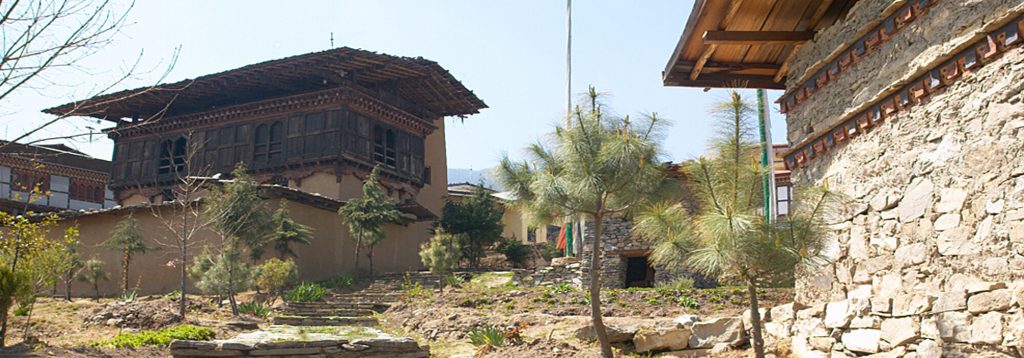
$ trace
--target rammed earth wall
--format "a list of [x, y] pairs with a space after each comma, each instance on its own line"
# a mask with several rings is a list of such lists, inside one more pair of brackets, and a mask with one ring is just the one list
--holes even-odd
[[[904, 108], [824, 151], [818, 151], [793, 173], [796, 184], [825, 184], [852, 197], [848, 219], [836, 226], [826, 253], [832, 264], [798, 269], [794, 322], [770, 330], [772, 338], [790, 340], [794, 352], [801, 356], [854, 355], [890, 352], [897, 356], [936, 357], [942, 355], [970, 355], [985, 351], [1019, 355], [1024, 342], [1024, 110], [1024, 51], [1019, 44], [998, 50], [998, 54]], [[888, 90], [902, 86], [950, 58], [1006, 24], [1020, 24], [1024, 0], [934, 0], [925, 13], [788, 112], [788, 140], [797, 147], [848, 116], [889, 95]], [[904, 1], [870, 0], [857, 3], [846, 18], [799, 49], [790, 73], [792, 87], [803, 72], [881, 17], [886, 9], [901, 5]]]

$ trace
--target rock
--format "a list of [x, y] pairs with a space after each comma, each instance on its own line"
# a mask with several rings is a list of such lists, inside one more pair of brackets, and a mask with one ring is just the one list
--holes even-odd
[[879, 350], [879, 343], [882, 331], [874, 329], [856, 329], [842, 334], [841, 341], [847, 350], [862, 353], [877, 353]]
[[884, 297], [871, 297], [870, 300], [871, 312], [878, 313], [884, 313], [886, 314], [891, 313], [892, 307], [892, 299]]
[[225, 326], [235, 330], [255, 330], [259, 328], [259, 326], [257, 322], [244, 321], [240, 320], [235, 320], [233, 321], [229, 321], [224, 323]]
[[961, 311], [942, 312], [936, 316], [936, 324], [939, 331], [940, 337], [944, 340], [955, 342], [965, 342], [969, 341], [971, 332], [970, 327], [970, 321], [971, 317], [969, 313]]
[[939, 253], [944, 256], [952, 256], [976, 254], [979, 251], [978, 246], [971, 242], [970, 237], [961, 226], [960, 228], [952, 229], [941, 232], [936, 242], [936, 245]]
[[960, 223], [961, 217], [959, 213], [948, 213], [942, 215], [938, 217], [933, 224], [933, 229], [936, 231], [943, 231], [951, 229], [958, 227]]
[[897, 195], [892, 194], [888, 192], [880, 192], [870, 199], [868, 204], [871, 209], [875, 211], [885, 211], [891, 209], [897, 205], [901, 198]]
[[[742, 319], [743, 327], [750, 329], [749, 328], [753, 327], [752, 319], [751, 314], [752, 310], [748, 309], [743, 312]], [[769, 308], [760, 308], [758, 311], [760, 315], [760, 320], [762, 328], [765, 322], [771, 320]]]
[[713, 356], [719, 356], [724, 354], [731, 350], [731, 348], [729, 344], [723, 343], [718, 343], [713, 346], [708, 353], [709, 353]]
[[995, 201], [985, 203], [985, 207], [986, 213], [991, 214], [998, 214], [1002, 212], [1004, 208], [1005, 204], [1004, 200], [1000, 199]]
[[818, 351], [826, 352], [831, 351], [833, 346], [836, 342], [835, 338], [829, 337], [809, 337], [807, 340], [809, 346]]
[[561, 257], [552, 258], [550, 266], [555, 267], [562, 267], [566, 266], [570, 264], [579, 263], [579, 259], [571, 256]]
[[771, 321], [782, 322], [792, 321], [795, 317], [794, 303], [791, 303], [786, 304], [774, 307], [770, 311]]
[[924, 263], [932, 251], [923, 243], [915, 243], [913, 244], [905, 245], [897, 249], [895, 255], [896, 265], [901, 268]]
[[674, 328], [666, 329], [665, 328], [653, 330], [641, 330], [636, 333], [633, 339], [635, 350], [640, 353], [668, 350], [679, 350], [687, 348], [689, 340], [691, 339], [691, 330], [683, 328]]
[[833, 302], [826, 305], [825, 311], [824, 324], [826, 328], [841, 328], [848, 325], [853, 316], [853, 312], [850, 310], [848, 299], [843, 301]]
[[926, 210], [931, 204], [933, 195], [934, 187], [933, 183], [929, 179], [924, 179], [913, 182], [900, 202], [897, 207], [898, 215], [900, 221], [906, 223], [912, 220], [923, 216]]
[[[627, 342], [634, 339], [634, 335], [637, 333], [638, 329], [636, 326], [632, 326], [611, 324], [605, 324], [605, 330], [611, 343]], [[589, 323], [584, 326], [579, 328], [574, 332], [574, 336], [578, 339], [585, 341], [595, 341], [597, 338], [596, 332], [593, 325]]]
[[941, 189], [940, 196], [940, 201], [936, 204], [935, 209], [937, 212], [944, 213], [957, 212], [961, 210], [967, 197], [967, 193], [962, 189], [952, 188]]
[[970, 297], [967, 303], [967, 308], [969, 312], [977, 314], [992, 311], [1003, 311], [1009, 308], [1012, 298], [1012, 294], [1009, 289], [1000, 289], [994, 291], [978, 293]]
[[694, 348], [709, 348], [719, 343], [737, 344], [741, 344], [746, 337], [746, 333], [742, 324], [742, 319], [738, 317], [724, 317], [713, 320], [695, 323], [692, 328], [692, 334], [689, 340], [689, 347]]
[[970, 343], [977, 344], [1001, 344], [1003, 337], [1003, 314], [998, 312], [990, 312], [979, 316], [974, 319], [970, 327]]
[[926, 339], [918, 343], [918, 346], [916, 351], [919, 357], [925, 358], [928, 357], [942, 357], [942, 347], [935, 341]]
[[850, 321], [849, 328], [876, 328], [876, 324], [878, 323], [878, 317], [869, 315], [867, 316], [861, 316], [855, 317]]
[[688, 349], [686, 350], [670, 351], [661, 353], [656, 356], [662, 358], [690, 358], [709, 357], [711, 349]]
[[892, 346], [901, 346], [919, 337], [920, 333], [920, 326], [918, 318], [902, 318], [888, 319], [881, 322], [881, 339], [886, 341]]
[[966, 294], [963, 290], [958, 291], [954, 291], [940, 292], [933, 304], [931, 311], [934, 313], [962, 310], [967, 307]]
[[966, 283], [965, 288], [968, 294], [972, 294], [991, 291], [999, 289], [1003, 289], [1007, 287], [1005, 283], [1001, 282], [986, 282], [974, 280]]
[[678, 327], [684, 328], [688, 328], [692, 326], [696, 322], [700, 321], [700, 317], [696, 315], [685, 314], [675, 318], [673, 321]]
[[893, 301], [893, 310], [892, 315], [896, 317], [915, 315], [929, 311], [931, 308], [931, 304], [934, 299], [933, 297], [920, 294], [903, 294], [895, 297]]

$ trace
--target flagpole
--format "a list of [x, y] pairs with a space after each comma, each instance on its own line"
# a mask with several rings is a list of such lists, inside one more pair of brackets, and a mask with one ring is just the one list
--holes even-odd
[[759, 131], [761, 143], [761, 165], [764, 172], [762, 180], [763, 192], [763, 199], [765, 220], [770, 223], [775, 222], [777, 209], [775, 200], [773, 200], [775, 192], [774, 185], [774, 159], [770, 128], [770, 122], [766, 91], [762, 89], [757, 89], [758, 116], [759, 124]]
[[571, 57], [572, 45], [572, 0], [566, 0], [566, 24], [567, 28], [566, 37], [566, 107], [567, 122], [572, 115], [572, 71], [571, 67], [572, 63]]

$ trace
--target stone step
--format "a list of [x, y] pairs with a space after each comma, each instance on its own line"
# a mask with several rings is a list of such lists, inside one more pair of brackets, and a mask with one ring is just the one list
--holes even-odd
[[278, 325], [307, 326], [364, 326], [369, 327], [378, 325], [377, 319], [372, 317], [348, 317], [326, 316], [315, 317], [297, 316], [291, 316], [283, 315], [273, 317], [273, 324]]
[[284, 305], [284, 309], [357, 309], [378, 310], [382, 311], [387, 309], [388, 305], [374, 303], [370, 302], [366, 303], [344, 302], [288, 302]]
[[307, 309], [291, 309], [287, 308], [281, 311], [281, 314], [293, 316], [318, 317], [336, 316], [343, 317], [361, 317], [374, 315], [375, 311], [367, 309]]

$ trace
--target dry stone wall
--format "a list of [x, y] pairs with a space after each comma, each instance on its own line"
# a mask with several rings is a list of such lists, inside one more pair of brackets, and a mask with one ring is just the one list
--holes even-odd
[[[794, 181], [799, 184], [825, 184], [852, 197], [847, 221], [837, 224], [825, 253], [831, 264], [799, 268], [796, 301], [791, 308], [792, 321], [766, 327], [771, 338], [789, 341], [796, 355], [815, 357], [885, 353], [894, 356], [934, 357], [990, 353], [1019, 355], [1024, 344], [1024, 159], [1024, 50], [1018, 47], [1001, 54], [999, 58], [869, 131], [828, 152], [818, 155], [805, 166], [794, 171]], [[812, 132], [832, 123], [927, 64], [941, 59], [994, 22], [1024, 8], [1021, 0], [942, 1], [850, 71], [789, 113], [789, 141], [796, 144]], [[821, 33], [798, 53], [795, 71], [820, 58], [844, 36], [853, 36], [858, 24], [868, 23], [889, 1], [861, 1], [843, 23]]]
[[[602, 234], [601, 283], [603, 288], [621, 288], [625, 287], [627, 258], [624, 254], [634, 255], [648, 252], [652, 247], [651, 242], [632, 235], [632, 222], [618, 217], [605, 218], [602, 228]], [[587, 222], [584, 232], [584, 241], [581, 270], [584, 286], [589, 287], [589, 281], [590, 263], [593, 256], [592, 243], [594, 239], [594, 226], [592, 222]], [[655, 272], [654, 281], [658, 283], [668, 283], [680, 276], [662, 266], [654, 265]]]

